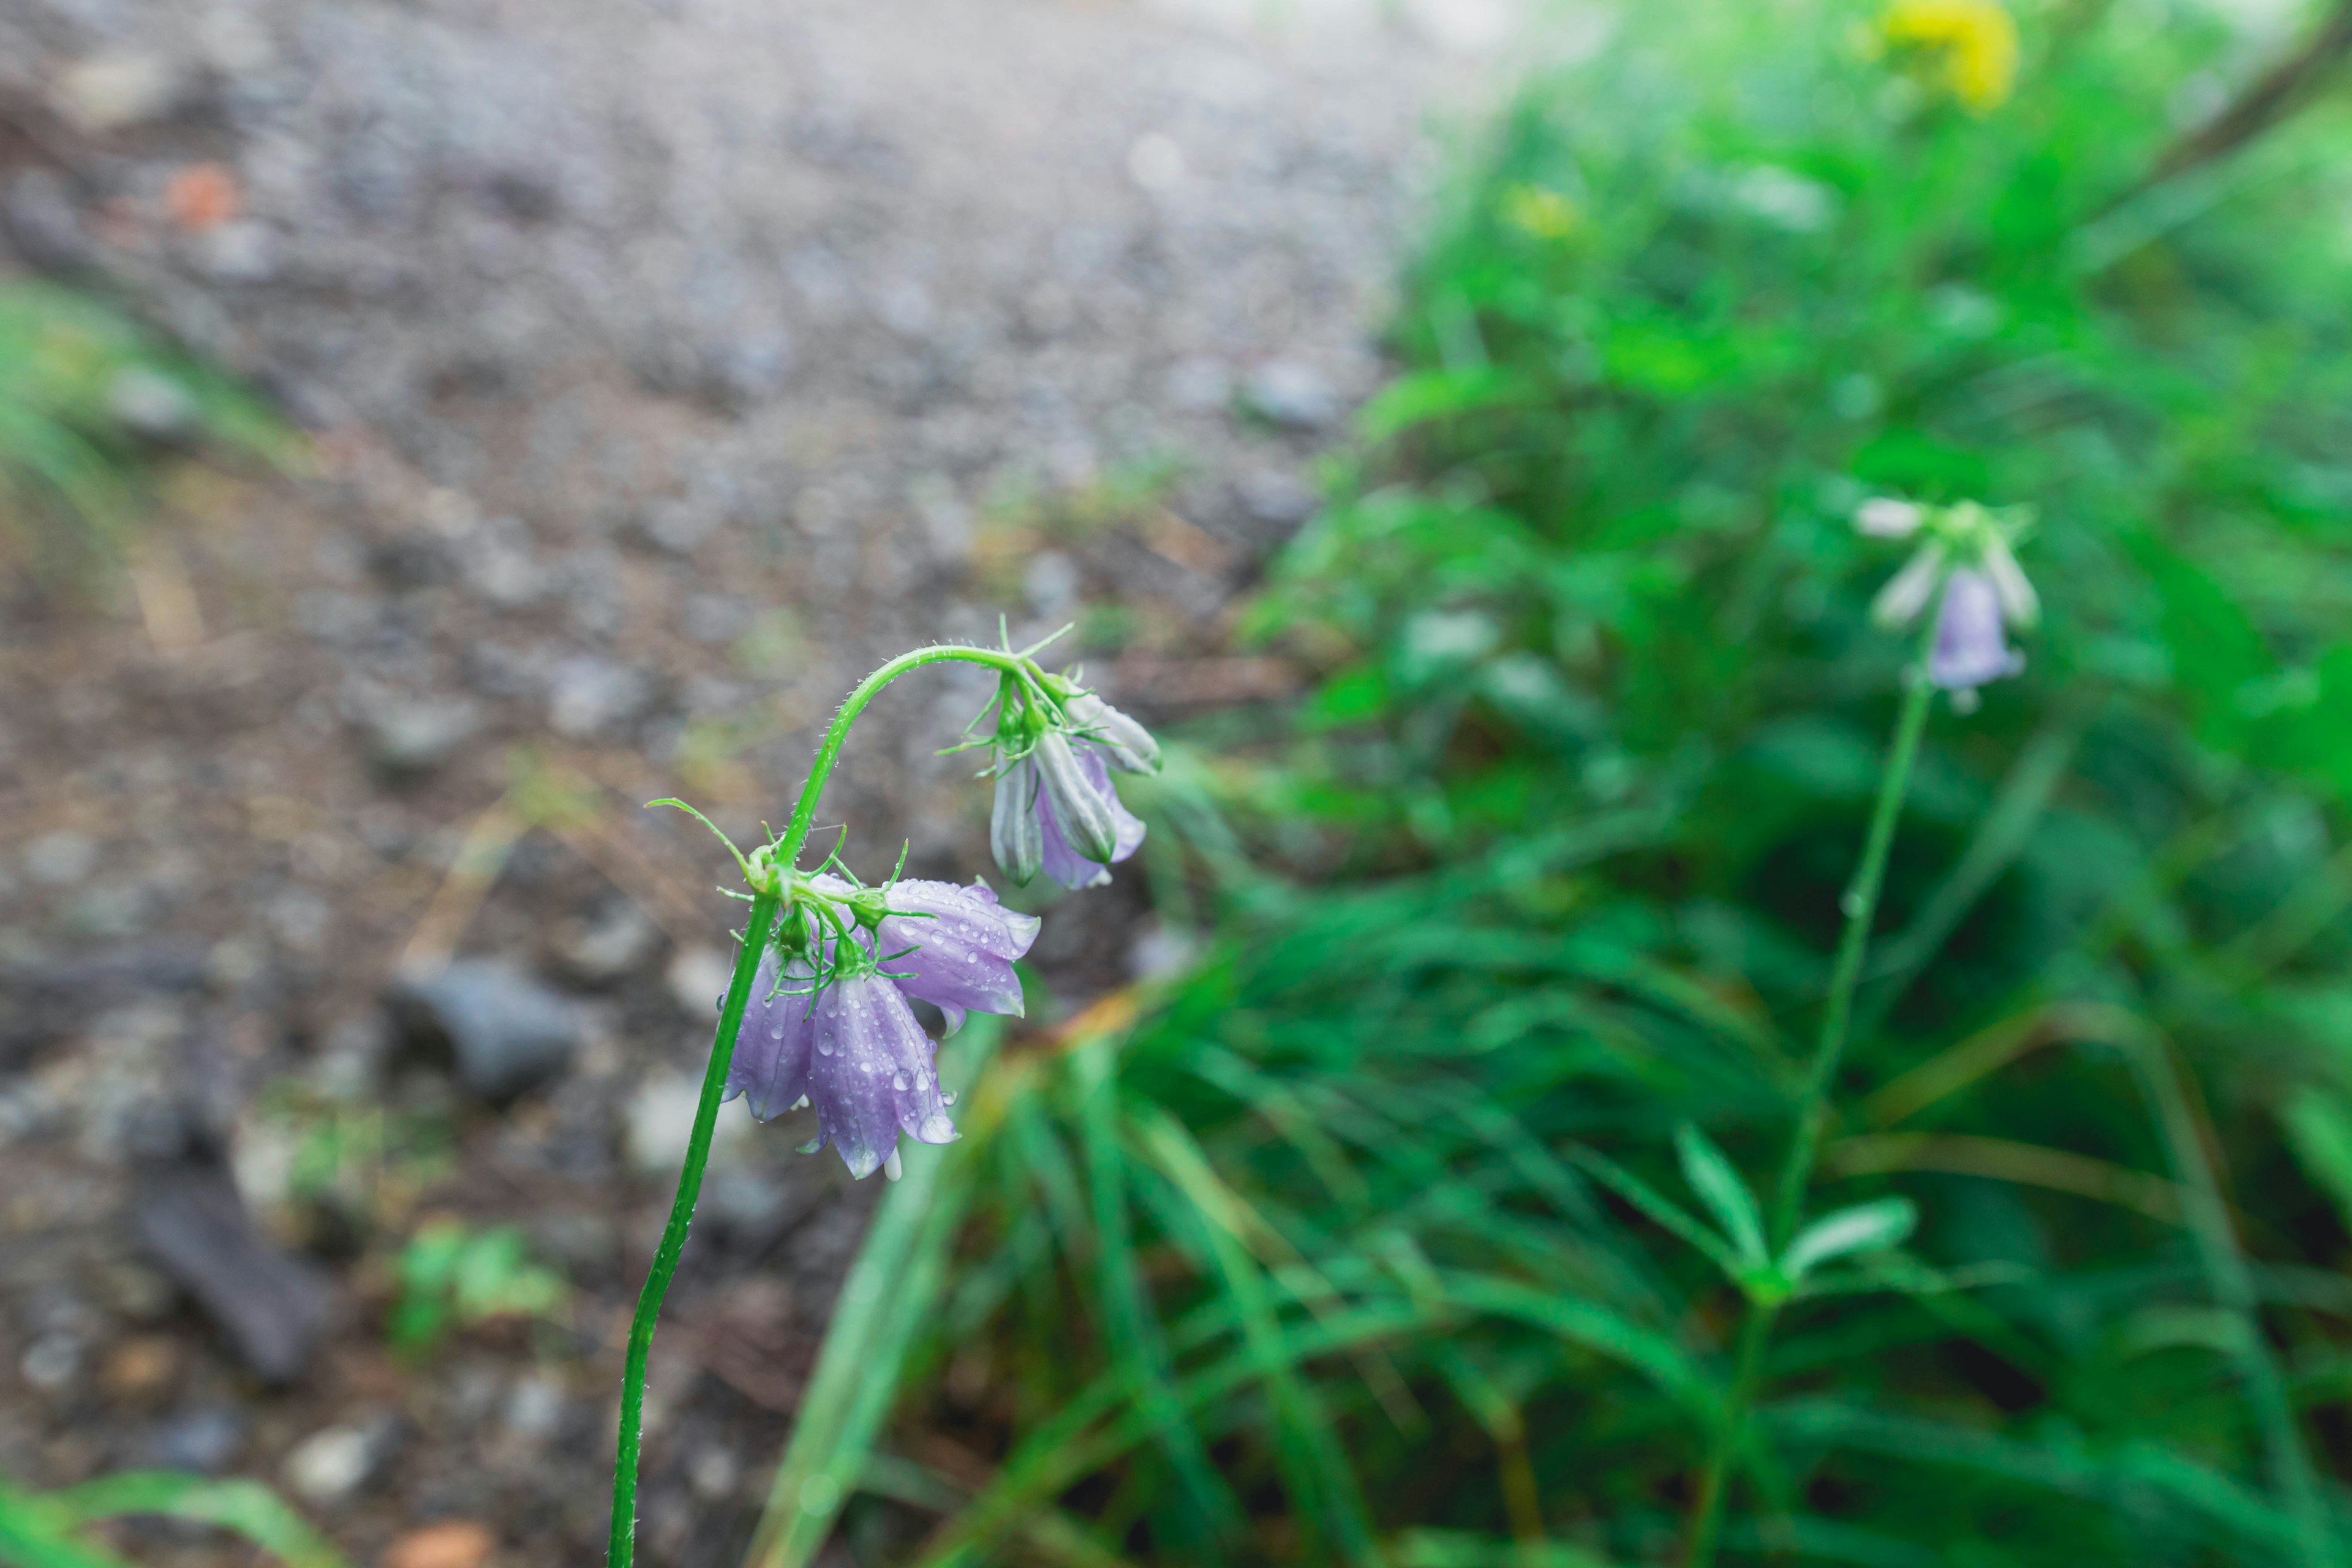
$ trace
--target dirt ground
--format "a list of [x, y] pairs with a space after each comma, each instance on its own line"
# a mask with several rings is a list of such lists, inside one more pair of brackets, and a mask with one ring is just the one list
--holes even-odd
[[[1229, 645], [1234, 595], [1312, 505], [1311, 461], [1380, 373], [1368, 334], [1436, 162], [1429, 132], [1495, 78], [1501, 15], [1473, 5], [1150, 7], [1076, 0], [509, 0], [492, 5], [0, 0], [0, 204], [8, 262], [104, 286], [262, 388], [313, 437], [305, 470], [284, 476], [180, 466], [125, 582], [100, 599], [14, 584], [0, 620], [0, 1475], [43, 1486], [159, 1464], [270, 1480], [360, 1561], [423, 1568], [593, 1561], [602, 1546], [620, 1337], [667, 1200], [730, 946], [721, 852], [697, 826], [638, 803], [683, 794], [739, 836], [787, 811], [824, 716], [866, 668], [917, 642], [1079, 626], [1071, 645], [1121, 703], [1158, 722], [1282, 689], [1286, 673]], [[747, 1537], [874, 1190], [730, 1110], [729, 1135], [656, 1355], [642, 1537], [662, 1563], [731, 1563]], [[946, 745], [987, 692], [953, 675], [898, 688], [861, 728], [820, 820], [851, 825], [850, 863], [878, 879], [905, 838], [916, 874], [979, 873], [984, 798]], [[428, 1300], [414, 1237], [520, 1228], [530, 1264], [568, 1282], [554, 1304], [394, 1343], [401, 1301]], [[1170, 951], [1134, 876], [1049, 910], [1037, 973], [1066, 1010]], [[141, 1526], [122, 1544], [154, 1562], [237, 1557], [201, 1532]], [[493, 1011], [473, 1058], [451, 1017], [453, 978]]]

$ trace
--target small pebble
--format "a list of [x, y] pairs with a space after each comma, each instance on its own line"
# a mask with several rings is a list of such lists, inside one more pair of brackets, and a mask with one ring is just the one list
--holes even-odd
[[382, 1568], [482, 1568], [496, 1552], [496, 1539], [485, 1525], [472, 1521], [447, 1521], [414, 1530], [394, 1541], [381, 1558]]

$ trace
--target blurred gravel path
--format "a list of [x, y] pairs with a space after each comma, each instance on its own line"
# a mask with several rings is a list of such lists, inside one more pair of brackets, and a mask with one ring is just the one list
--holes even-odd
[[[371, 1553], [427, 1517], [488, 1520], [512, 1563], [580, 1560], [599, 1541], [613, 1340], [667, 1179], [661, 1108], [702, 1049], [724, 920], [708, 845], [629, 803], [680, 791], [739, 830], [785, 810], [824, 713], [866, 668], [914, 641], [1081, 623], [1083, 648], [1135, 707], [1160, 717], [1262, 688], [1268, 672], [1223, 657], [1224, 606], [1311, 502], [1305, 466], [1378, 372], [1366, 338], [1426, 182], [1428, 117], [1488, 75], [1496, 19], [1463, 0], [1392, 21], [1306, 5], [1287, 20], [1034, 0], [510, 0], [489, 5], [0, 0], [0, 217], [19, 264], [113, 281], [191, 342], [257, 379], [320, 437], [321, 471], [292, 481], [182, 475], [158, 548], [117, 613], [24, 600], [0, 634], [0, 961], [13, 978], [0, 1027], [0, 1471], [55, 1481], [127, 1463], [189, 1463], [289, 1483], [341, 1541]], [[745, 1143], [682, 1280], [649, 1453], [647, 1537], [663, 1561], [720, 1563], [740, 1541], [866, 1202], [779, 1128]], [[129, 1216], [142, 1187], [225, 1158], [273, 1234], [336, 1260], [341, 1324], [290, 1388], [265, 1394], [185, 1309]], [[500, 956], [568, 994], [587, 1022], [573, 1071], [503, 1114], [403, 1072], [379, 996], [404, 954], [428, 965], [448, 952]], [[573, 1340], [489, 1333], [411, 1368], [381, 1346], [384, 1257], [424, 1207], [522, 1222], [587, 1293]], [[861, 733], [828, 808], [877, 868], [904, 834], [919, 871], [971, 872], [982, 801], [935, 748], [981, 695], [951, 681], [895, 696]], [[358, 1203], [351, 1236], [324, 1236], [272, 1152], [310, 1127], [288, 1101], [396, 1105], [453, 1129], [457, 1163], [426, 1192]], [[1074, 996], [1124, 978], [1141, 904], [1132, 880], [1048, 929], [1045, 972]], [[452, 859], [533, 826], [476, 906]]]

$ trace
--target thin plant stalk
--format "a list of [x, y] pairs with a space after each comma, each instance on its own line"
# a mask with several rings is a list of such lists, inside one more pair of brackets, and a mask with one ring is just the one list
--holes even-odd
[[[1828, 1119], [1831, 1093], [1846, 1046], [1854, 992], [1860, 978], [1897, 822], [1937, 689], [1927, 675], [1940, 609], [1940, 603], [1928, 607], [1915, 664], [1906, 671], [1906, 687], [1856, 874], [1840, 900], [1844, 921], [1817, 1041], [1800, 1091], [1790, 1147], [1775, 1192], [1769, 1237], [1775, 1255], [1784, 1248], [1794, 1232]], [[1704, 1464], [1694, 1500], [1685, 1563], [1689, 1568], [1707, 1568], [1714, 1562], [1732, 1464], [1744, 1441], [1778, 1305], [1750, 1301], [1742, 1324], [1733, 1384]]]
[[751, 867], [767, 879], [755, 882], [750, 916], [720, 1015], [676, 1194], [633, 1318], [625, 1369], [608, 1552], [608, 1568], [628, 1568], [633, 1562], [646, 1368], [660, 1307], [678, 1266], [706, 1169], [735, 1045], [765, 946], [783, 902], [789, 877], [811, 831], [822, 790], [858, 716], [877, 693], [898, 677], [928, 665], [952, 661], [982, 664], [1027, 681], [1026, 666], [1017, 655], [978, 647], [938, 646], [904, 653], [873, 671], [845, 700], [828, 730], [783, 833]]
[[2168, 1046], [2162, 1037], [2150, 1030], [2129, 1043], [2130, 1058], [2167, 1147], [2175, 1179], [2183, 1191], [2183, 1217], [2217, 1302], [2236, 1320], [2240, 1374], [2262, 1430], [2270, 1478], [2294, 1522], [2299, 1561], [2307, 1568], [2332, 1568], [2339, 1560], [2311, 1460], [2283, 1376], [2264, 1337], [2254, 1284]]

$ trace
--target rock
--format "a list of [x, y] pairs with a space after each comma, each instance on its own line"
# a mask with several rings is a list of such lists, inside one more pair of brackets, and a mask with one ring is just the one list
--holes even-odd
[[67, 886], [83, 881], [96, 867], [100, 847], [86, 835], [68, 830], [58, 830], [34, 838], [23, 850], [24, 869], [34, 880], [51, 886]]
[[212, 281], [227, 284], [260, 284], [273, 280], [282, 268], [281, 247], [277, 234], [268, 226], [253, 220], [226, 221], [194, 237], [187, 247], [194, 264]]
[[162, 118], [175, 109], [188, 81], [182, 66], [163, 56], [142, 50], [106, 51], [72, 63], [58, 74], [52, 90], [53, 103], [60, 116], [84, 133], [98, 134], [125, 129]]
[[1224, 407], [1233, 399], [1233, 379], [1226, 366], [1217, 359], [1197, 356], [1181, 360], [1169, 370], [1164, 380], [1164, 393], [1169, 402], [1181, 412], [1211, 413]]
[[[625, 1138], [626, 1157], [633, 1169], [648, 1176], [673, 1175], [682, 1164], [698, 1108], [701, 1082], [700, 1075], [681, 1073], [646, 1080], [627, 1104]], [[746, 1114], [721, 1113], [711, 1145], [714, 1163], [733, 1152], [754, 1124]]]
[[144, 1334], [127, 1339], [108, 1353], [100, 1369], [100, 1385], [110, 1399], [118, 1402], [140, 1402], [151, 1400], [177, 1384], [183, 1373], [183, 1359], [176, 1342], [159, 1334]]
[[395, 1430], [391, 1421], [380, 1418], [362, 1424], [334, 1426], [316, 1431], [296, 1445], [287, 1455], [281, 1470], [288, 1488], [305, 1501], [323, 1505], [338, 1503], [356, 1494], [378, 1472], [394, 1447]]
[[62, 269], [87, 265], [92, 253], [69, 187], [62, 177], [47, 169], [30, 169], [18, 174], [8, 186], [4, 211], [8, 236], [24, 259], [37, 267]]
[[179, 1415], [153, 1431], [141, 1447], [143, 1461], [157, 1468], [215, 1475], [233, 1466], [247, 1444], [247, 1431], [244, 1414], [234, 1405], [206, 1405]]
[[1244, 402], [1253, 412], [1278, 426], [1299, 430], [1319, 430], [1336, 422], [1342, 411], [1341, 398], [1327, 376], [1312, 367], [1295, 361], [1276, 360], [1261, 364], [1249, 377], [1244, 391]]
[[679, 949], [667, 966], [665, 977], [675, 1000], [689, 1016], [715, 1022], [733, 973], [730, 960], [714, 948], [697, 946]]
[[429, 978], [404, 982], [391, 998], [413, 1040], [431, 1049], [446, 1049], [461, 1083], [474, 1095], [499, 1105], [553, 1080], [567, 1069], [584, 1036], [584, 1023], [577, 1008], [508, 963], [491, 959], [456, 962]]
[[406, 783], [424, 777], [441, 766], [482, 729], [482, 713], [477, 705], [463, 699], [432, 698], [399, 699], [383, 703], [368, 713], [362, 722], [372, 763], [389, 782]]
[[136, 1215], [141, 1234], [166, 1270], [226, 1333], [244, 1363], [267, 1382], [283, 1385], [300, 1375], [331, 1325], [336, 1300], [331, 1282], [318, 1267], [282, 1252], [252, 1225], [226, 1173], [210, 1165], [171, 1166], [152, 1180]]
[[81, 1370], [85, 1355], [79, 1339], [63, 1330], [44, 1333], [33, 1341], [21, 1356], [18, 1368], [26, 1383], [40, 1393], [50, 1394], [60, 1392], [76, 1380]]
[[607, 905], [593, 921], [567, 928], [558, 937], [558, 954], [567, 969], [581, 981], [606, 985], [644, 966], [658, 949], [663, 939], [659, 929], [637, 904], [623, 900]]
[[542, 1374], [532, 1373], [519, 1379], [508, 1394], [501, 1418], [506, 1430], [525, 1442], [539, 1443], [552, 1437], [561, 1429], [568, 1409], [568, 1401], [562, 1386]]
[[487, 1526], [469, 1521], [447, 1521], [414, 1530], [394, 1541], [381, 1559], [382, 1568], [483, 1568], [496, 1552], [496, 1539]]
[[562, 660], [549, 674], [550, 726], [569, 739], [585, 739], [635, 716], [646, 705], [650, 695], [646, 679], [635, 670], [593, 656], [578, 655]]
[[1062, 618], [1076, 605], [1084, 584], [1080, 566], [1068, 555], [1057, 551], [1044, 551], [1032, 557], [1024, 573], [1024, 590], [1033, 613], [1050, 622]]
[[195, 421], [195, 405], [186, 390], [178, 381], [141, 366], [124, 371], [116, 376], [107, 390], [107, 407], [113, 417], [132, 433], [153, 440], [170, 440], [188, 434]]
[[1271, 527], [1294, 528], [1307, 521], [1316, 511], [1318, 502], [1316, 491], [1297, 477], [1278, 471], [1265, 470], [1244, 475], [1237, 482], [1236, 490], [1244, 510], [1254, 521]]

